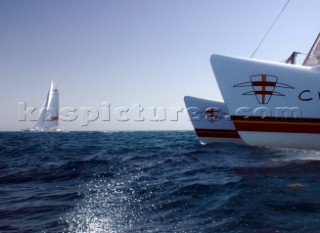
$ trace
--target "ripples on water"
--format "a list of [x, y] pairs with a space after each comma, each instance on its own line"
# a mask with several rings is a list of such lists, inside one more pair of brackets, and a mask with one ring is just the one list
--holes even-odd
[[184, 132], [122, 132], [104, 133], [100, 132], [43, 133], [0, 133], [0, 153], [1, 157], [0, 170], [0, 232], [6, 232], [319, 232], [320, 222], [319, 180], [320, 176], [320, 152], [315, 151], [251, 147], [220, 143], [204, 146], [200, 144], [192, 131]]

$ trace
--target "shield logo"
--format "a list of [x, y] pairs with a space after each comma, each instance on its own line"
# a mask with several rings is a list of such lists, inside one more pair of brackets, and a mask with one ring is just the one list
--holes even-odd
[[249, 91], [242, 94], [243, 95], [255, 95], [258, 103], [261, 104], [268, 104], [272, 96], [285, 96], [285, 95], [279, 92], [275, 91], [276, 88], [286, 88], [293, 89], [295, 88], [291, 86], [283, 83], [279, 83], [278, 81], [278, 77], [273, 75], [261, 74], [257, 74], [259, 75], [251, 75], [250, 78], [250, 82], [246, 82], [237, 84], [232, 87], [252, 87], [252, 91]]
[[218, 121], [224, 118], [227, 114], [217, 107], [209, 107], [205, 109], [205, 118], [211, 123], [215, 123], [213, 122]]

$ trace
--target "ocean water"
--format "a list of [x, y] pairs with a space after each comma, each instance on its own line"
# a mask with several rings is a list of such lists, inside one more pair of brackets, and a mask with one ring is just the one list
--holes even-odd
[[200, 144], [193, 131], [173, 132], [90, 132], [50, 133], [0, 133], [0, 232], [260, 232], [320, 232], [320, 152], [316, 151], [242, 146], [225, 143], [218, 143], [204, 146]]

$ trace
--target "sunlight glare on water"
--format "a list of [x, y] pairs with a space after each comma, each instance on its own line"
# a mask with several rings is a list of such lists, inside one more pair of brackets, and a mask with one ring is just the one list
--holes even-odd
[[67, 222], [69, 225], [68, 232], [90, 232], [94, 233], [103, 232], [115, 232], [124, 231], [127, 227], [131, 228], [127, 221], [129, 208], [132, 197], [124, 192], [124, 183], [104, 180], [94, 180], [80, 188], [84, 193], [84, 198], [78, 203], [73, 211], [67, 214]]
[[320, 174], [320, 152], [316, 151], [242, 146], [226, 143], [216, 143], [204, 146], [200, 144], [194, 132], [123, 132], [105, 133], [71, 132], [66, 134], [36, 134], [6, 133], [0, 134], [0, 150], [2, 161], [0, 168], [1, 199], [0, 232], [12, 233], [23, 232], [63, 232], [67, 233], [134, 232], [229, 232], [317, 232], [320, 226], [319, 178]]

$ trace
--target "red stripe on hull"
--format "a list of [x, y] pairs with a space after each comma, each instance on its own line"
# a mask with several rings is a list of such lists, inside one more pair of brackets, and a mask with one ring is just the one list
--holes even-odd
[[199, 137], [204, 137], [221, 138], [240, 138], [240, 136], [236, 130], [223, 130], [205, 129], [195, 129], [196, 133], [198, 136]]
[[246, 131], [267, 132], [290, 133], [303, 133], [316, 134], [320, 134], [320, 119], [308, 118], [283, 118], [267, 117], [263, 118], [259, 117], [250, 117], [246, 118], [237, 116], [232, 116], [231, 119], [235, 126], [238, 131]]

